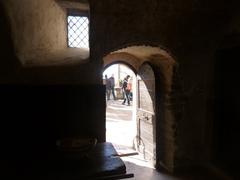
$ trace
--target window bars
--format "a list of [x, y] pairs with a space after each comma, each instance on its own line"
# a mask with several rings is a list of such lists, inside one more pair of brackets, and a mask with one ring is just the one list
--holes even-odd
[[68, 16], [68, 45], [69, 47], [82, 48], [89, 48], [89, 22], [88, 17], [84, 16]]

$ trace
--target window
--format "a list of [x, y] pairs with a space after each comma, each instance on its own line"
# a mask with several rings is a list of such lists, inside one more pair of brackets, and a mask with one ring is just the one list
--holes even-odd
[[77, 16], [69, 15], [67, 20], [68, 22], [68, 45], [69, 47], [80, 48], [84, 48], [89, 49], [89, 20], [87, 16]]

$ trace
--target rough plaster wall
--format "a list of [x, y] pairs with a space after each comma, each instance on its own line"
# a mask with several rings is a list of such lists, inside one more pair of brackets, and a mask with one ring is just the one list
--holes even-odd
[[91, 13], [92, 25], [94, 32], [92, 37], [99, 43], [94, 45], [93, 57], [100, 58], [109, 53], [116, 50], [135, 43], [149, 44], [154, 43], [164, 47], [170, 51], [179, 65], [179, 71], [182, 77], [181, 82], [183, 88], [184, 98], [184, 108], [182, 108], [182, 117], [178, 127], [176, 138], [179, 143], [175, 155], [175, 167], [184, 166], [193, 163], [199, 163], [206, 160], [207, 148], [205, 148], [206, 143], [206, 139], [212, 137], [206, 136], [205, 131], [208, 127], [206, 122], [210, 120], [207, 116], [206, 108], [208, 95], [210, 89], [209, 85], [211, 81], [209, 77], [213, 76], [212, 71], [213, 55], [217, 47], [219, 42], [226, 30], [229, 23], [231, 8], [222, 1], [192, 1], [188, 0], [183, 3], [179, 1], [164, 1], [148, 0], [140, 2], [136, 0], [129, 1], [125, 0], [117, 1], [105, 0], [100, 2], [96, 0], [91, 0]]
[[11, 28], [13, 36], [14, 41], [14, 45], [17, 55], [23, 64], [28, 63], [37, 59], [42, 54], [46, 54], [66, 47], [66, 22], [63, 20], [66, 19], [66, 14], [62, 8], [53, 0], [10, 0], [2, 2], [4, 3], [11, 21]]
[[[59, 84], [75, 84], [73, 83], [81, 84], [101, 84], [101, 67], [98, 61], [93, 62], [89, 62], [89, 51], [78, 48], [68, 48], [67, 45], [66, 22], [66, 10], [63, 8], [53, 0], [19, 0], [15, 1], [11, 0], [2, 2], [6, 10], [6, 14], [9, 20], [10, 30], [9, 36], [11, 36], [13, 40], [13, 45], [16, 57], [15, 61], [20, 61], [23, 66], [21, 70], [24, 83], [32, 83], [36, 84], [40, 83]], [[5, 32], [6, 28], [7, 27], [3, 27]]]

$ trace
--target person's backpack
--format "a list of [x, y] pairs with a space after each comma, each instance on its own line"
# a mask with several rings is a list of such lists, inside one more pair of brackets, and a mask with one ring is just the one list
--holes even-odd
[[131, 87], [130, 83], [128, 83], [126, 89], [130, 91], [131, 91]]

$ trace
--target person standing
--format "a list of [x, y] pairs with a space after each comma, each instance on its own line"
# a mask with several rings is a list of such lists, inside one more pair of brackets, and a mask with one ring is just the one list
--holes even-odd
[[110, 100], [110, 95], [111, 87], [111, 83], [107, 76], [108, 75], [105, 75], [105, 79], [106, 91], [107, 100]]
[[129, 97], [130, 91], [127, 87], [128, 87], [128, 79], [131, 77], [128, 75], [124, 78], [122, 87], [124, 96], [124, 101], [122, 102], [123, 106], [127, 100], [127, 105], [130, 106], [130, 101]]
[[114, 100], [116, 100], [115, 91], [115, 83], [114, 74], [111, 74], [113, 75], [109, 78], [110, 84], [110, 90], [112, 94]]

